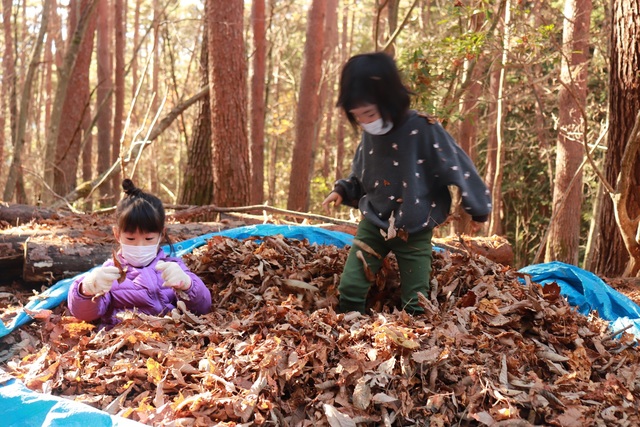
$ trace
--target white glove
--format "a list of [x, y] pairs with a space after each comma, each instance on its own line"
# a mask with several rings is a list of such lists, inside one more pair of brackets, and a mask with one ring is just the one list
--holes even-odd
[[156, 270], [161, 271], [163, 280], [164, 280], [163, 286], [185, 291], [191, 287], [192, 282], [190, 278], [176, 262], [169, 262], [159, 261], [156, 265]]
[[110, 290], [114, 283], [120, 276], [120, 270], [114, 266], [97, 267], [87, 274], [82, 280], [81, 289], [82, 294], [89, 296], [102, 295]]

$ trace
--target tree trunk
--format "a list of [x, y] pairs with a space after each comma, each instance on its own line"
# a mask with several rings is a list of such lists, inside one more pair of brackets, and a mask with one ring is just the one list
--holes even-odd
[[[125, 0], [115, 0], [114, 10], [115, 50], [114, 55], [115, 59], [114, 80], [114, 110], [113, 125], [112, 152], [111, 163], [114, 163], [116, 159], [120, 156], [120, 152], [123, 135], [124, 105], [125, 89], [125, 59], [124, 55], [125, 45], [126, 19]], [[112, 179], [112, 188], [116, 189], [120, 188], [121, 176], [118, 170], [114, 175]]]
[[[46, 131], [49, 128], [51, 115], [52, 101], [50, 94], [53, 93], [54, 56], [54, 41], [56, 44], [56, 52], [60, 45], [59, 42], [61, 38], [60, 33], [62, 28], [61, 19], [57, 11], [57, 2], [53, 0], [53, 8], [49, 24], [49, 28], [45, 47], [44, 60], [44, 67], [42, 80], [41, 95], [45, 98], [44, 102], [43, 111], [44, 117], [42, 129]], [[60, 64], [55, 64], [57, 68]], [[5, 129], [1, 125], [0, 129]], [[59, 54], [55, 56], [59, 57]]]
[[[90, 182], [93, 176], [93, 165], [92, 156], [94, 144], [94, 138], [91, 131], [92, 126], [91, 123], [91, 108], [90, 106], [84, 118], [83, 125], [83, 130], [85, 137], [82, 146], [82, 182]], [[84, 207], [86, 211], [92, 210], [93, 206], [91, 200], [84, 200]]]
[[324, 57], [324, 61], [326, 65], [323, 81], [323, 87], [322, 91], [323, 96], [322, 109], [325, 113], [326, 118], [323, 149], [322, 176], [325, 181], [328, 180], [331, 170], [331, 150], [335, 136], [333, 132], [335, 106], [334, 95], [334, 90], [337, 79], [335, 72], [332, 71], [333, 65], [338, 62], [338, 50], [337, 52], [339, 38], [338, 27], [338, 0], [327, 0], [327, 9], [325, 21], [325, 30], [326, 40]]
[[[479, 100], [483, 97], [481, 96], [483, 87], [481, 79], [485, 76], [487, 70], [485, 58], [480, 57], [476, 57], [466, 61], [466, 67], [467, 71], [473, 64], [473, 68], [465, 73], [465, 79], [469, 79], [468, 86], [462, 101], [460, 114], [462, 118], [460, 125], [458, 141], [459, 145], [469, 156], [474, 161], [476, 156], [475, 147], [477, 143], [479, 116]], [[470, 230], [471, 217], [464, 209], [458, 196], [458, 203], [456, 203], [456, 215], [458, 219], [453, 222], [453, 228], [454, 234], [469, 234]], [[475, 13], [471, 18], [469, 24], [469, 31], [474, 32], [479, 31], [484, 23], [485, 16], [481, 13]]]
[[250, 170], [247, 128], [247, 69], [243, 35], [243, 0], [230, 0], [222, 2], [215, 2], [215, 6], [207, 9], [209, 45], [209, 66], [211, 95], [213, 154], [214, 200], [218, 206], [237, 206], [246, 205], [250, 199]]
[[[211, 119], [210, 96], [206, 95], [198, 104], [199, 110], [191, 139], [187, 142], [187, 161], [179, 200], [181, 204], [196, 205], [207, 205], [213, 202], [213, 177], [211, 131]], [[206, 17], [206, 12], [200, 56], [199, 69], [201, 76], [200, 80], [203, 87], [208, 87], [209, 82], [208, 75], [209, 71], [208, 62], [208, 41]], [[205, 8], [209, 5], [205, 4]]]
[[307, 211], [309, 207], [310, 193], [310, 184], [313, 171], [314, 149], [317, 140], [318, 130], [319, 86], [322, 67], [322, 55], [324, 43], [324, 24], [327, 0], [313, 0], [308, 16], [308, 24], [307, 28], [300, 88], [296, 113], [295, 138], [287, 206], [288, 210]]
[[[335, 180], [339, 180], [345, 176], [344, 170], [345, 154], [345, 128], [346, 120], [345, 115], [341, 113], [339, 116], [336, 134], [336, 150], [335, 173]], [[349, 56], [348, 49], [349, 8], [348, 2], [345, 1], [342, 10], [342, 28], [340, 44], [340, 53], [341, 51], [340, 63], [344, 64]]]
[[[153, 0], [153, 12], [154, 10], [153, 27], [154, 42], [152, 69], [151, 73], [152, 93], [154, 96], [151, 103], [152, 107], [151, 111], [156, 112], [159, 108], [161, 95], [159, 92], [159, 78], [161, 62], [160, 29], [160, 22], [165, 11], [161, 8], [159, 0]], [[158, 194], [159, 189], [158, 184], [159, 177], [157, 173], [158, 167], [158, 160], [159, 154], [155, 145], [152, 145], [149, 150], [150, 151], [148, 175], [149, 185], [152, 194]]]
[[[622, 156], [635, 120], [636, 115], [640, 109], [640, 46], [637, 42], [640, 38], [640, 0], [612, 1], [611, 49], [609, 91], [609, 101], [610, 123], [608, 135], [608, 147], [604, 164], [604, 175], [608, 183], [615, 183], [621, 170]], [[593, 263], [585, 267], [589, 270], [604, 277], [617, 277], [624, 273], [629, 257], [616, 221], [614, 205], [610, 197], [605, 196], [599, 210], [597, 222], [599, 226], [595, 233]], [[637, 218], [640, 213], [638, 198], [640, 194], [636, 189], [628, 200], [628, 215], [632, 218]], [[631, 176], [625, 177], [631, 181], [630, 187], [637, 189], [640, 184], [640, 172], [637, 165]]]
[[582, 194], [582, 172], [580, 168], [583, 155], [583, 140], [586, 136], [584, 131], [586, 124], [582, 113], [586, 108], [586, 97], [587, 59], [589, 44], [589, 28], [592, 5], [591, 0], [565, 0], [564, 22], [560, 80], [562, 84], [559, 95], [559, 132], [556, 150], [556, 162], [553, 201], [553, 216], [545, 257], [546, 262], [555, 260], [574, 265], [578, 265]]
[[640, 272], [640, 223], [637, 216], [638, 206], [637, 187], [629, 177], [632, 176], [638, 176], [638, 170], [640, 166], [640, 110], [636, 117], [636, 121], [628, 139], [623, 155], [621, 165], [621, 173], [619, 174], [616, 186], [614, 200], [616, 217], [617, 223], [621, 232], [623, 241], [630, 257], [630, 259], [622, 276], [638, 276]]
[[[111, 49], [112, 43], [111, 27], [109, 18], [111, 14], [110, 0], [99, 0], [98, 10], [97, 43], [97, 76], [98, 82], [96, 103], [97, 125], [97, 173], [104, 173], [111, 166], [112, 128], [112, 94], [113, 90]], [[102, 206], [106, 206], [110, 203], [104, 199], [114, 194], [109, 181], [101, 189], [100, 197]]]
[[[73, 189], [77, 182], [76, 178], [82, 142], [85, 117], [88, 113], [90, 100], [89, 73], [93, 48], [95, 27], [97, 15], [93, 14], [81, 43], [73, 69], [70, 76], [70, 82], [68, 86], [62, 109], [64, 120], [60, 122], [58, 137], [55, 149], [55, 160], [53, 166], [53, 189], [57, 194], [64, 195]], [[89, 5], [89, 0], [78, 0], [71, 3], [69, 18], [69, 35], [72, 35], [77, 27], [79, 17]]]
[[[385, 47], [384, 51], [388, 54], [393, 57], [395, 56], [395, 44], [391, 40], [393, 35], [397, 28], [398, 24], [399, 0], [387, 0], [386, 3], [387, 12], [388, 32], [384, 45]], [[389, 44], [387, 41], [391, 41]]]
[[11, 201], [14, 195], [16, 188], [16, 184], [21, 176], [22, 160], [22, 152], [24, 147], [27, 122], [31, 105], [33, 84], [35, 80], [35, 73], [40, 61], [44, 38], [46, 32], [52, 4], [52, 0], [45, 0], [42, 12], [42, 16], [39, 33], [36, 39], [30, 60], [24, 84], [21, 98], [14, 144], [14, 150], [6, 185], [4, 190], [3, 199], [6, 201]]
[[499, 70], [496, 70], [497, 78], [495, 89], [497, 94], [496, 99], [495, 134], [494, 169], [490, 184], [493, 208], [490, 216], [489, 231], [489, 235], [498, 235], [502, 234], [501, 213], [502, 199], [501, 199], [504, 152], [502, 128], [503, 124], [504, 104], [503, 96], [507, 57], [510, 37], [509, 29], [510, 25], [510, 18], [511, 0], [506, 0], [504, 22], [502, 26], [502, 57]]
[[[140, 9], [142, 0], [134, 0], [135, 2], [134, 19], [133, 30], [133, 40], [134, 52], [131, 61], [131, 70], [132, 84], [131, 88], [132, 94], [131, 94], [134, 99], [138, 86], [138, 64], [137, 51], [140, 41], [140, 31], [139, 27], [140, 19]], [[135, 122], [132, 117], [133, 125]]]
[[[4, 164], [4, 159], [5, 147], [8, 148], [8, 144], [5, 140], [5, 134], [6, 118], [9, 117], [10, 136], [9, 141], [13, 141], [15, 136], [16, 130], [17, 105], [16, 96], [16, 79], [14, 59], [14, 52], [12, 28], [12, 0], [2, 0], [3, 8], [2, 14], [3, 18], [4, 52], [2, 58], [2, 69], [3, 73], [0, 90], [0, 164]], [[0, 186], [3, 182], [3, 174], [0, 172]]]
[[[79, 17], [77, 26], [68, 44], [68, 47], [65, 53], [62, 65], [58, 70], [58, 76], [56, 90], [52, 107], [51, 116], [51, 120], [47, 135], [45, 154], [45, 159], [50, 159], [55, 157], [55, 150], [62, 121], [63, 108], [72, 71], [74, 67], [86, 31], [91, 21], [94, 9], [99, 0], [90, 0], [87, 8], [83, 9], [82, 15]], [[45, 168], [44, 175], [44, 180], [49, 183], [53, 182], [53, 168]]]
[[265, 0], [252, 0], [252, 21], [254, 48], [253, 61], [253, 73], [251, 85], [251, 159], [251, 204], [264, 203], [264, 171], [265, 105], [266, 46], [266, 29]]

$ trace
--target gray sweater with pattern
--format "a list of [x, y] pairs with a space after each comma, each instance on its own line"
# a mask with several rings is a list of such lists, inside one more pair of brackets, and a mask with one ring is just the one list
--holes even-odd
[[431, 229], [442, 223], [450, 213], [451, 197], [448, 185], [459, 187], [464, 209], [477, 221], [485, 221], [491, 210], [490, 193], [470, 159], [440, 124], [411, 110], [406, 121], [385, 135], [372, 135], [364, 132], [353, 160], [352, 171], [348, 178], [337, 181], [334, 190], [343, 197], [343, 203], [358, 208], [366, 219], [382, 229], [387, 230], [392, 212], [396, 228], [410, 234], [426, 229]]

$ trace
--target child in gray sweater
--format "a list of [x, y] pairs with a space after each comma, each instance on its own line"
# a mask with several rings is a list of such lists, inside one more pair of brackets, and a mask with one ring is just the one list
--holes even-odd
[[344, 112], [352, 125], [361, 127], [364, 132], [356, 152], [349, 177], [337, 181], [333, 190], [322, 203], [325, 208], [346, 204], [360, 209], [362, 216], [355, 238], [372, 248], [380, 257], [352, 246], [340, 280], [338, 312], [365, 311], [366, 299], [371, 283], [366, 276], [363, 263], [356, 255], [361, 251], [371, 272], [375, 274], [379, 269], [383, 259], [390, 251], [395, 254], [400, 271], [402, 308], [411, 313], [424, 312], [417, 299], [418, 292], [428, 296], [432, 257], [432, 230], [448, 217], [451, 205], [451, 197], [448, 186], [453, 184], [459, 188], [464, 208], [477, 223], [486, 221], [491, 210], [490, 193], [469, 157], [439, 123], [410, 109], [410, 92], [403, 83], [394, 60], [384, 52], [355, 55], [344, 66], [341, 74], [339, 98], [337, 104]]

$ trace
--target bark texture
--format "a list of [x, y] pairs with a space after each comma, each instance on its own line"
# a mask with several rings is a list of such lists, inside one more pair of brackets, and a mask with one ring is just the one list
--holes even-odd
[[318, 135], [319, 89], [322, 65], [322, 57], [324, 42], [324, 24], [327, 2], [326, 0], [313, 0], [309, 13], [304, 53], [304, 63], [302, 71], [296, 118], [295, 137], [287, 207], [289, 210], [302, 211], [307, 211], [309, 207], [310, 195], [310, 184], [313, 170], [314, 148]]
[[[84, 138], [83, 134], [85, 118], [89, 113], [90, 90], [89, 85], [89, 74], [94, 42], [94, 36], [96, 25], [96, 15], [93, 13], [81, 43], [68, 86], [62, 109], [62, 115], [65, 119], [61, 121], [55, 151], [55, 160], [53, 166], [53, 189], [57, 194], [64, 195], [75, 187], [82, 142]], [[69, 19], [70, 35], [74, 32], [77, 27], [79, 18], [89, 5], [89, 0], [73, 1]]]
[[[640, 42], [640, 0], [629, 0], [625, 1], [612, 1], [611, 48], [609, 94], [610, 123], [608, 135], [608, 147], [604, 167], [605, 178], [610, 183], [615, 183], [618, 177], [623, 153], [640, 107]], [[625, 270], [629, 257], [616, 221], [614, 205], [610, 197], [605, 196], [597, 214], [594, 244], [593, 262], [585, 268], [601, 276], [610, 277], [620, 276]], [[636, 189], [629, 197], [628, 204], [629, 215], [636, 218], [640, 212], [639, 193]], [[640, 184], [640, 165], [636, 165], [634, 171], [628, 177], [631, 182], [631, 186], [637, 189]]]
[[218, 206], [239, 206], [248, 204], [250, 196], [250, 170], [247, 125], [247, 69], [243, 35], [243, 0], [229, 0], [229, 1], [209, 3], [207, 10], [209, 44], [209, 66], [211, 95], [213, 155], [214, 201]]
[[553, 218], [545, 255], [545, 261], [560, 261], [574, 265], [578, 265], [582, 196], [582, 172], [580, 168], [584, 153], [583, 142], [585, 127], [584, 113], [586, 106], [587, 60], [589, 44], [589, 28], [592, 6], [591, 0], [566, 0], [565, 4], [562, 53], [560, 78], [562, 85], [559, 95], [559, 131], [556, 149], [556, 161], [553, 200]]
[[[196, 120], [193, 133], [187, 144], [187, 162], [185, 168], [183, 183], [179, 199], [181, 204], [200, 205], [207, 205], [213, 202], [213, 177], [211, 131], [211, 118], [210, 97], [208, 93], [198, 104], [199, 111]], [[205, 22], [199, 65], [202, 87], [208, 87], [209, 80], [208, 75], [208, 41], [207, 30]]]
[[267, 48], [266, 35], [265, 4], [265, 0], [252, 0], [252, 21], [254, 48], [253, 57], [253, 72], [251, 86], [251, 103], [252, 107], [251, 116], [251, 204], [258, 204], [264, 202], [264, 175], [265, 99], [266, 52]]

